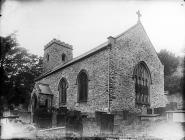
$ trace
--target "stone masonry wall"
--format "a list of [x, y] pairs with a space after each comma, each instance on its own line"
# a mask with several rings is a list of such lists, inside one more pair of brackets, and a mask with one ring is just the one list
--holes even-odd
[[[150, 100], [151, 108], [156, 107], [162, 107], [165, 105], [164, 94], [164, 75], [163, 70], [164, 68], [159, 59], [156, 52], [144, 30], [144, 29], [140, 23], [137, 24], [123, 34], [117, 37], [112, 45], [111, 49], [110, 58], [109, 55], [109, 51], [108, 47], [85, 58], [78, 61], [73, 64], [42, 79], [38, 82], [49, 84], [51, 90], [54, 95], [53, 102], [53, 106], [59, 108], [59, 98], [58, 85], [62, 77], [66, 78], [68, 83], [67, 96], [67, 105], [68, 109], [72, 108], [84, 112], [88, 112], [103, 111], [108, 108], [108, 91], [110, 91], [111, 97], [113, 96], [116, 98], [111, 99], [111, 110], [130, 110], [130, 112], [141, 112], [141, 108], [135, 105], [135, 96], [134, 81], [132, 77], [134, 68], [140, 61], [144, 61], [148, 67], [150, 71], [151, 75], [152, 83], [150, 87]], [[77, 98], [78, 90], [77, 79], [78, 73], [82, 70], [86, 70], [88, 74], [89, 78], [88, 89], [88, 103], [78, 103]], [[53, 61], [54, 65], [59, 65], [60, 61], [56, 59], [56, 61]], [[54, 49], [52, 50], [53, 58], [58, 51]], [[108, 66], [109, 64], [110, 72], [108, 76]], [[108, 89], [108, 81], [110, 81], [109, 86], [109, 90]], [[108, 62], [109, 58], [111, 60]]]
[[[108, 95], [107, 91], [108, 87], [108, 50], [104, 50], [97, 53], [87, 58], [77, 62], [76, 63], [65, 68], [44, 78], [39, 81], [36, 82], [39, 82], [49, 84], [51, 90], [54, 95], [53, 100], [53, 106], [57, 108], [59, 107], [59, 96], [58, 87], [60, 80], [62, 77], [66, 78], [68, 83], [67, 94], [67, 105], [68, 109], [72, 108], [83, 112], [93, 112], [97, 110], [101, 111], [108, 107]], [[85, 70], [87, 71], [89, 80], [88, 85], [88, 102], [86, 103], [78, 103], [77, 100], [78, 88], [77, 81], [77, 77], [78, 75], [81, 70]]]
[[116, 97], [111, 103], [111, 110], [129, 110], [132, 112], [141, 112], [141, 108], [135, 105], [135, 96], [134, 79], [132, 78], [133, 74], [134, 67], [141, 61], [144, 61], [148, 67], [150, 71], [151, 75], [152, 83], [150, 87], [150, 102], [151, 106], [149, 107], [163, 107], [165, 106], [164, 93], [164, 75], [163, 70], [164, 68], [159, 59], [156, 52], [144, 30], [144, 29], [141, 24], [138, 23], [137, 26], [132, 27], [129, 31], [115, 38], [115, 42], [112, 47], [111, 58], [111, 71], [110, 76], [111, 78], [112, 90], [111, 94]]

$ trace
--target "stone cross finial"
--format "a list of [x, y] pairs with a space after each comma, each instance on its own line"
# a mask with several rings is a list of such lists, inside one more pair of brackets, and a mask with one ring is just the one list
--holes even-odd
[[140, 17], [142, 16], [139, 10], [135, 13], [138, 15], [138, 22], [140, 22]]

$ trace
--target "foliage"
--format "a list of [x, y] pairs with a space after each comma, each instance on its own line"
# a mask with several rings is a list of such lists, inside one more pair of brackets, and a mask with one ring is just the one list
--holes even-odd
[[185, 85], [184, 87], [185, 81], [185, 56], [183, 59], [183, 79], [181, 84], [182, 88], [183, 97], [184, 105], [184, 109], [185, 107]]
[[0, 88], [2, 96], [6, 99], [8, 104], [12, 104], [17, 105], [21, 104], [28, 105], [29, 103], [30, 94], [32, 90], [34, 83], [34, 78], [35, 78], [41, 74], [42, 70], [42, 57], [28, 53], [26, 49], [25, 48], [17, 47], [16, 41], [12, 38], [9, 38], [9, 40], [5, 40], [3, 44], [2, 43], [3, 48], [1, 52], [1, 62], [2, 68], [6, 73], [6, 77], [1, 84]]
[[168, 91], [169, 91], [170, 94], [181, 93], [183, 92], [183, 82], [184, 84], [183, 77], [183, 72], [178, 70], [182, 70], [180, 69], [183, 68], [183, 62], [182, 64], [183, 59], [181, 57], [177, 57], [172, 53], [166, 50], [161, 50], [158, 54], [158, 56], [161, 62], [164, 66], [164, 89]]
[[173, 76], [167, 76], [167, 78], [166, 76], [164, 80], [165, 86], [165, 90], [168, 90], [170, 94], [177, 93], [182, 93], [183, 85], [183, 77]]
[[0, 47], [1, 45], [0, 50], [0, 81], [1, 85], [2, 83], [6, 78], [7, 80], [6, 73], [3, 66], [5, 59], [6, 54], [12, 49], [10, 48], [17, 46], [16, 39], [15, 41], [15, 37], [14, 35], [16, 34], [12, 34], [6, 37], [0, 37]]
[[0, 60], [1, 68], [3, 66], [6, 54], [11, 50], [11, 48], [16, 46], [19, 44], [16, 43], [15, 34], [12, 34], [6, 37], [0, 37], [0, 42], [1, 40], [0, 45], [1, 43], [0, 47], [1, 45], [0, 54]]
[[0, 94], [1, 92], [0, 101], [0, 115], [2, 115], [3, 105], [6, 104], [6, 100], [2, 95], [4, 92], [5, 91], [4, 86], [4, 81], [7, 80], [7, 76], [6, 71], [5, 71], [3, 66], [5, 59], [6, 54], [11, 50], [11, 48], [16, 46], [17, 45], [14, 34], [12, 34], [6, 37], [1, 37], [0, 35]]
[[178, 57], [177, 57], [172, 53], [166, 50], [161, 50], [158, 54], [158, 56], [161, 61], [161, 62], [164, 66], [164, 74], [165, 76], [169, 76], [173, 74], [176, 70], [179, 64], [179, 62]]

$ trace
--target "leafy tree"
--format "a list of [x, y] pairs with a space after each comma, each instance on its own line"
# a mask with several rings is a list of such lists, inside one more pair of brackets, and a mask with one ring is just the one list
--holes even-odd
[[168, 90], [170, 94], [180, 93], [184, 92], [182, 91], [183, 89], [183, 77], [175, 76], [167, 76], [167, 78], [166, 76], [164, 80], [165, 86], [165, 90]]
[[6, 78], [6, 73], [4, 69], [4, 64], [5, 58], [7, 54], [11, 49], [12, 48], [16, 46], [17, 46], [16, 40], [15, 38], [15, 34], [12, 34], [6, 37], [0, 37], [0, 47], [1, 45], [0, 50], [0, 78], [1, 84]]
[[185, 56], [183, 59], [183, 79], [181, 83], [182, 90], [183, 96], [184, 105], [183, 106], [185, 109], [185, 85], [184, 87], [185, 81]]
[[179, 71], [178, 71], [181, 66], [182, 68], [182, 62], [181, 62], [182, 60], [181, 59], [183, 58], [177, 57], [172, 53], [166, 50], [161, 50], [158, 54], [158, 56], [161, 62], [164, 66], [164, 89], [168, 91], [169, 91], [170, 94], [180, 93], [184, 92], [182, 91], [183, 87], [183, 77], [180, 71], [180, 74]]
[[9, 83], [14, 90], [13, 89], [14, 93], [15, 94], [9, 93], [9, 104], [14, 103], [12, 104], [16, 104], [16, 105], [20, 103], [25, 104], [29, 103], [29, 99], [30, 93], [31, 92], [34, 85], [34, 78], [35, 78], [41, 74], [42, 70], [42, 58], [32, 54], [29, 54], [26, 49], [16, 47], [9, 52], [5, 61], [5, 69], [9, 75]]
[[0, 94], [1, 92], [0, 97], [0, 116], [2, 115], [3, 107], [4, 104], [6, 104], [6, 100], [2, 95], [5, 91], [4, 86], [4, 84], [5, 86], [4, 81], [7, 80], [7, 76], [6, 72], [4, 68], [4, 63], [6, 55], [11, 49], [12, 48], [16, 46], [17, 45], [14, 34], [12, 34], [6, 37], [1, 37], [0, 35]]
[[[6, 77], [2, 83], [2, 86], [0, 87], [3, 98], [5, 98], [6, 99], [8, 104], [15, 104], [13, 105], [23, 104], [27, 106], [29, 103], [30, 94], [32, 90], [34, 83], [34, 78], [35, 78], [41, 74], [42, 70], [42, 57], [28, 53], [26, 49], [24, 48], [18, 47], [15, 45], [10, 46], [12, 47], [7, 48], [7, 50], [3, 52], [2, 59], [0, 60], [3, 60], [1, 64], [1, 65], [6, 73]], [[4, 44], [8, 44], [7, 41], [6, 43], [7, 39]], [[16, 40], [10, 40], [10, 42]]]
[[161, 61], [161, 62], [164, 66], [164, 74], [165, 76], [169, 76], [173, 74], [176, 70], [179, 64], [179, 62], [178, 57], [177, 57], [172, 53], [166, 50], [161, 50], [158, 54], [158, 56]]

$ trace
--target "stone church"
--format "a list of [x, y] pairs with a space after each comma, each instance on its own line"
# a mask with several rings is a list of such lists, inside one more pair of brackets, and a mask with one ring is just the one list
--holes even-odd
[[149, 38], [138, 16], [138, 22], [127, 30], [115, 37], [109, 36], [106, 41], [95, 48], [73, 59], [73, 46], [56, 39], [51, 40], [48, 44], [44, 46], [44, 62], [43, 66], [44, 70], [43, 74], [35, 80], [35, 87], [31, 95], [32, 109], [32, 114], [38, 108], [42, 107], [59, 109], [60, 108], [65, 108], [69, 110], [75, 110], [85, 114], [92, 114], [99, 111], [102, 112], [106, 112], [109, 114], [113, 114], [117, 111], [125, 111], [137, 114], [146, 114], [148, 109], [156, 108], [165, 106], [164, 91], [164, 67], [161, 63], [157, 55], [156, 51]]

